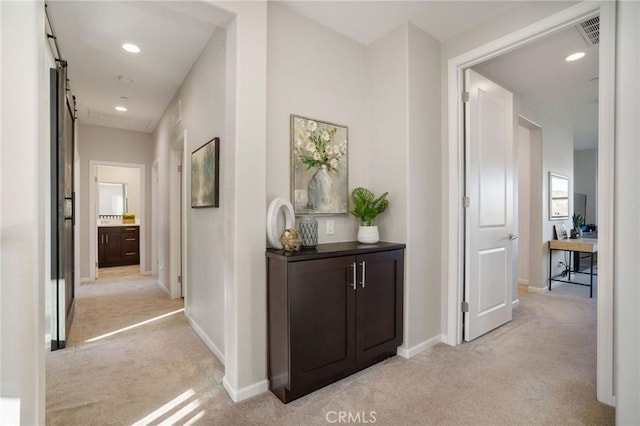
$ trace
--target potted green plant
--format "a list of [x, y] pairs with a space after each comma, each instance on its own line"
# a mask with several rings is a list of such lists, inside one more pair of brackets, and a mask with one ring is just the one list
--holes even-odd
[[583, 216], [580, 214], [573, 213], [572, 218], [573, 224], [572, 237], [570, 238], [581, 238], [582, 234], [581, 226], [585, 225], [585, 220]]
[[378, 226], [374, 225], [375, 218], [381, 213], [385, 211], [389, 203], [387, 199], [388, 191], [377, 198], [370, 190], [360, 187], [352, 190], [352, 197], [355, 207], [350, 213], [359, 220], [360, 226], [358, 231], [357, 240], [362, 243], [369, 244], [376, 244], [379, 240], [379, 233]]

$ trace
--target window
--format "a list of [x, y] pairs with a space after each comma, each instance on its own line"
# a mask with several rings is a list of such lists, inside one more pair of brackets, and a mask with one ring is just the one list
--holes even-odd
[[560, 220], [569, 218], [569, 178], [566, 176], [551, 172], [549, 174], [549, 220]]

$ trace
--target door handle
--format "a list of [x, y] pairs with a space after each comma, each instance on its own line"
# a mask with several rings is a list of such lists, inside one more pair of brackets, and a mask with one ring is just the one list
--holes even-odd
[[355, 292], [356, 288], [356, 280], [357, 282], [356, 273], [356, 262], [353, 262], [350, 266], [353, 270], [353, 279], [351, 284], [349, 284], [353, 289]]
[[100, 243], [103, 244], [104, 244], [104, 234], [102, 235], [100, 235]]
[[508, 236], [509, 240], [514, 240], [518, 239], [518, 235], [516, 234], [511, 234], [511, 232]]
[[366, 268], [365, 261], [363, 261], [361, 262], [362, 270], [362, 280], [360, 284], [361, 284], [362, 288], [365, 288], [365, 280], [366, 282], [365, 275], [365, 270]]
[[106, 244], [110, 243], [109, 242], [108, 234], [106, 234]]

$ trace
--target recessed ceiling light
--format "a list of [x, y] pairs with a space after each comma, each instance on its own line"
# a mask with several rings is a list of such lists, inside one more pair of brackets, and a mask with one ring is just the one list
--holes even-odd
[[566, 61], [574, 61], [580, 59], [585, 56], [585, 52], [577, 52], [570, 55], [565, 58]]
[[125, 112], [127, 111], [127, 108], [123, 106], [117, 106], [114, 108], [118, 111]]
[[138, 53], [140, 52], [140, 48], [136, 45], [131, 43], [124, 43], [122, 46], [123, 49], [129, 52], [134, 53]]

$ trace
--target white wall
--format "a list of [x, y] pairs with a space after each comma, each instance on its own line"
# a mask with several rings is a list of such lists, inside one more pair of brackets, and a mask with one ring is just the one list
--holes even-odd
[[598, 171], [598, 153], [597, 149], [590, 149], [586, 150], [580, 150], [574, 151], [574, 183], [573, 192], [587, 195], [587, 203], [585, 223], [590, 224], [597, 224], [597, 193]]
[[531, 193], [530, 189], [531, 181], [531, 149], [530, 130], [520, 125], [517, 128], [518, 136], [517, 140], [518, 146], [518, 230], [518, 283], [529, 284], [530, 228], [530, 201]]
[[[291, 199], [290, 188], [290, 113], [347, 126], [349, 134], [348, 157], [348, 175], [349, 197], [353, 189], [368, 184], [369, 160], [367, 110], [367, 67], [365, 46], [277, 4], [268, 4], [268, 53], [267, 69], [268, 73], [267, 144], [267, 203], [277, 196]], [[334, 235], [326, 235], [326, 217], [318, 217], [319, 227], [319, 243], [324, 243], [354, 240], [357, 232], [358, 221], [349, 214], [328, 216], [334, 223]], [[388, 238], [383, 230], [382, 239]]]
[[389, 191], [390, 207], [378, 220], [382, 239], [406, 243], [404, 339], [400, 352], [406, 356], [412, 355], [431, 339], [437, 339], [440, 332], [439, 273], [439, 231], [440, 211], [432, 202], [439, 199], [441, 181], [439, 139], [440, 100], [438, 95], [439, 81], [439, 45], [433, 38], [416, 27], [407, 24], [400, 26], [370, 45], [368, 49], [370, 146], [369, 151], [369, 187], [376, 193]]
[[[126, 185], [128, 204], [128, 209], [126, 213], [136, 215], [136, 220], [139, 220], [141, 212], [140, 187], [140, 169], [136, 168], [109, 166], [97, 166], [97, 175], [98, 183], [118, 183]], [[147, 188], [148, 192], [151, 189]]]
[[614, 335], [616, 414], [616, 423], [622, 425], [640, 424], [640, 340], [640, 287], [637, 280], [640, 275], [640, 227], [638, 227], [638, 212], [640, 208], [640, 148], [638, 144], [638, 136], [640, 132], [640, 83], [638, 77], [640, 73], [640, 2], [617, 2], [616, 62], [615, 117], [616, 148], [615, 153], [615, 188], [614, 281]]
[[[81, 275], [84, 279], [90, 276], [89, 253], [89, 233], [98, 231], [90, 229], [89, 210], [89, 172], [89, 161], [104, 161], [125, 163], [144, 164], [145, 168], [145, 217], [140, 219], [145, 221], [145, 234], [141, 242], [145, 247], [145, 253], [151, 253], [151, 167], [153, 160], [153, 144], [151, 134], [141, 132], [82, 124], [78, 124], [77, 131], [78, 150], [80, 159], [80, 189], [80, 248], [81, 255], [80, 257]], [[151, 271], [151, 256], [147, 255], [144, 271]]]
[[[183, 130], [187, 129], [186, 150], [189, 154], [214, 137], [220, 137], [220, 154], [223, 159], [230, 148], [225, 132], [226, 31], [221, 28], [216, 30], [198, 58], [162, 117], [154, 133], [154, 157], [159, 159], [158, 163], [159, 187], [162, 194], [158, 216], [160, 229], [169, 230], [169, 200], [166, 192], [161, 189], [169, 187], [170, 173], [178, 173], [169, 169], [169, 156], [173, 155], [170, 144]], [[228, 163], [220, 160], [221, 192], [219, 199], [221, 208], [187, 209], [186, 214], [188, 243], [187, 248], [187, 272], [185, 308], [191, 322], [200, 332], [224, 363], [224, 274], [226, 266], [224, 260], [226, 242], [221, 237], [224, 233], [225, 207], [229, 202], [230, 189], [223, 183]], [[159, 279], [168, 286], [171, 279], [168, 275], [169, 271], [169, 243], [168, 234], [160, 235], [159, 250]], [[179, 99], [182, 107], [182, 122], [175, 127], [173, 121], [173, 110]], [[189, 160], [182, 167], [190, 188], [191, 164]], [[190, 197], [187, 191], [186, 198], [190, 204]]]
[[49, 103], [46, 95], [44, 13], [42, 2], [0, 2], [0, 138], [0, 314], [0, 408], [3, 423], [30, 425], [45, 423], [45, 375], [44, 356], [45, 288], [48, 284], [46, 235], [52, 232], [46, 218], [49, 214], [48, 199], [41, 194], [50, 193], [49, 136], [45, 122], [49, 121]]
[[234, 13], [237, 17], [227, 28], [227, 45], [226, 124], [226, 133], [230, 151], [225, 155], [229, 169], [225, 172], [226, 186], [231, 194], [225, 214], [225, 231], [223, 237], [228, 245], [225, 252], [225, 300], [225, 376], [222, 382], [234, 401], [247, 398], [268, 388], [266, 365], [266, 277], [264, 256], [266, 227], [266, 177], [267, 39], [267, 2], [219, 2], [220, 6]]
[[[431, 339], [435, 342], [439, 342], [440, 328], [440, 295], [441, 235], [439, 225], [442, 219], [440, 207], [438, 203], [442, 185], [440, 139], [441, 99], [439, 95], [440, 76], [440, 44], [432, 37], [423, 31], [412, 25], [408, 25], [408, 104], [409, 108], [407, 166], [407, 211], [408, 215], [405, 294], [406, 323], [404, 347], [411, 349]], [[370, 164], [371, 169], [375, 169], [376, 164]]]

